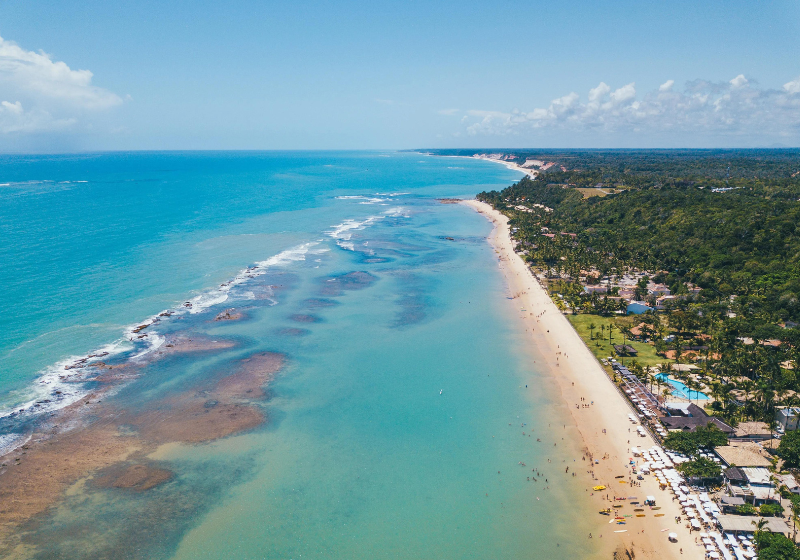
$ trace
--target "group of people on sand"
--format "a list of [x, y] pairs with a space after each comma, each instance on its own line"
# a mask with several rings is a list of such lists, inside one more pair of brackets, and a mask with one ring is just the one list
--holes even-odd
[[576, 408], [580, 409], [583, 408], [590, 408], [593, 404], [593, 400], [589, 403], [587, 403], [585, 398], [581, 396], [581, 403], [576, 404]]

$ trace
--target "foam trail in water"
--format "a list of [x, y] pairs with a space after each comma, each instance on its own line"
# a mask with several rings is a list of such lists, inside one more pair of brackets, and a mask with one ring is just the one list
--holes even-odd
[[[322, 240], [305, 243], [281, 252], [240, 271], [235, 277], [215, 288], [203, 292], [174, 308], [168, 309], [143, 321], [127, 326], [121, 338], [84, 356], [73, 356], [44, 369], [30, 388], [30, 393], [21, 399], [24, 403], [5, 410], [0, 410], [0, 420], [14, 418], [20, 419], [33, 417], [69, 406], [87, 395], [89, 391], [82, 387], [83, 382], [92, 381], [99, 371], [91, 365], [124, 352], [131, 353], [128, 360], [140, 362], [164, 344], [167, 340], [152, 327], [173, 315], [197, 314], [229, 300], [232, 289], [266, 273], [271, 268], [285, 266], [305, 260], [308, 255], [319, 255], [329, 250], [323, 247], [316, 248]], [[347, 219], [326, 232], [339, 246], [354, 251], [354, 245], [350, 240], [354, 231], [361, 230], [388, 217], [409, 216], [404, 207], [394, 207], [378, 215], [373, 215], [361, 220]], [[24, 443], [24, 434], [18, 433], [0, 434], [0, 455]], [[236, 293], [236, 299], [255, 299], [255, 294], [251, 291]], [[270, 296], [268, 300], [273, 306], [278, 302]], [[371, 201], [370, 197], [357, 197]]]
[[[63, 408], [78, 401], [89, 392], [81, 386], [83, 381], [91, 381], [97, 373], [92, 364], [127, 351], [132, 353], [128, 359], [132, 361], [140, 361], [166, 343], [166, 338], [152, 328], [164, 318], [185, 313], [198, 314], [213, 306], [223, 303], [229, 299], [231, 289], [265, 273], [269, 269], [305, 260], [307, 254], [320, 254], [329, 250], [325, 248], [312, 249], [321, 242], [313, 241], [288, 249], [241, 271], [232, 279], [213, 289], [204, 292], [187, 301], [179, 307], [168, 309], [143, 321], [125, 327], [122, 338], [84, 356], [72, 356], [48, 367], [40, 373], [35, 383], [27, 389], [27, 396], [20, 396], [23, 403], [5, 410], [0, 410], [0, 419], [12, 417], [21, 418], [33, 416]], [[5, 434], [0, 442], [0, 450], [19, 440], [21, 434]], [[254, 292], [245, 292], [241, 297], [253, 300]], [[271, 296], [268, 300], [273, 306], [278, 302]]]
[[409, 217], [407, 210], [402, 207], [395, 207], [376, 215], [370, 216], [362, 220], [348, 219], [336, 225], [332, 226], [332, 230], [326, 232], [329, 236], [335, 239], [338, 246], [346, 250], [354, 251], [354, 244], [350, 241], [354, 231], [362, 230], [374, 223], [388, 217]]

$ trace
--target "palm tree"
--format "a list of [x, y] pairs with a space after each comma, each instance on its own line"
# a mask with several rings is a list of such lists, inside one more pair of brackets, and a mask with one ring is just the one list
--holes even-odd
[[590, 340], [593, 340], [593, 332], [596, 328], [596, 326], [593, 322], [591, 323], [590, 323], [588, 327], [590, 331]]
[[755, 526], [756, 530], [755, 531], [756, 539], [758, 539], [758, 536], [765, 531], [765, 526], [767, 532], [771, 531], [767, 526], [767, 520], [763, 517], [758, 519], [758, 521], [751, 521], [751, 524]]

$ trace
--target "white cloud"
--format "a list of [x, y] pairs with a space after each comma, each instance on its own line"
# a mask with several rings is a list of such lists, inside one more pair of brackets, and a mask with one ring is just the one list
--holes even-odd
[[610, 87], [602, 81], [597, 87], [590, 90], [588, 97], [590, 102], [595, 102], [600, 100], [610, 92]]
[[672, 88], [674, 84], [674, 80], [669, 79], [671, 80], [668, 80], [659, 87], [659, 91], [663, 92], [670, 91]]
[[604, 82], [589, 90], [587, 102], [583, 102], [575, 92], [553, 100], [547, 108], [535, 108], [527, 112], [514, 111], [510, 112], [478, 110], [467, 111], [466, 132], [472, 135], [503, 135], [524, 133], [539, 129], [548, 130], [620, 132], [659, 134], [667, 131], [689, 134], [701, 132], [723, 137], [757, 135], [778, 138], [800, 137], [800, 77], [785, 84], [781, 90], [759, 88], [755, 82], [740, 75], [727, 82], [715, 83], [700, 80], [688, 83], [682, 92], [674, 90], [674, 80], [668, 80], [655, 90], [638, 97], [634, 82], [614, 90]]
[[630, 83], [614, 91], [610, 96], [614, 103], [623, 103], [636, 97], [635, 85], [634, 83]]
[[2, 105], [3, 109], [10, 114], [15, 114], [17, 115], [22, 114], [23, 110], [21, 103], [18, 101], [13, 104], [7, 101], [3, 101], [0, 105]]
[[0, 99], [6, 99], [0, 103], [0, 129], [4, 132], [25, 132], [63, 129], [78, 122], [78, 117], [82, 117], [120, 105], [123, 101], [117, 94], [92, 84], [93, 73], [88, 70], [73, 70], [65, 62], [55, 61], [46, 53], [25, 50], [15, 43], [0, 37]]
[[728, 82], [735, 88], [740, 88], [748, 84], [748, 81], [742, 73], [734, 78]]
[[77, 123], [75, 118], [54, 118], [49, 112], [39, 109], [26, 111], [20, 102], [11, 103], [3, 100], [0, 104], [0, 133], [8, 134], [13, 133], [34, 133], [66, 129]]
[[785, 84], [784, 83], [783, 89], [790, 94], [795, 93], [793, 94], [800, 93], [800, 75], [796, 79]]

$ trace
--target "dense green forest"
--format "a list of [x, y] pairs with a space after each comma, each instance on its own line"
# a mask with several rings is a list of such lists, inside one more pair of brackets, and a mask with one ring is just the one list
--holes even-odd
[[[714, 150], [510, 150], [506, 149], [462, 150], [428, 150], [432, 155], [472, 157], [477, 154], [501, 153], [510, 161], [522, 165], [527, 158], [558, 163], [543, 174], [543, 180], [552, 183], [571, 183], [577, 186], [594, 186], [600, 183], [607, 186], [619, 185], [633, 187], [651, 186], [663, 183], [682, 182], [722, 185], [728, 180], [776, 181], [785, 184], [800, 171], [800, 149]], [[561, 166], [567, 167], [566, 173], [561, 171]]]
[[[606, 315], [621, 309], [612, 299], [584, 292], [583, 284], [634, 271], [647, 271], [649, 281], [666, 284], [676, 298], [660, 313], [642, 319], [653, 324], [652, 335], [661, 351], [666, 346], [662, 336], [672, 332], [679, 362], [682, 345], [704, 347], [699, 375], [675, 374], [715, 396], [714, 410], [733, 423], [747, 419], [772, 420], [777, 404], [800, 404], [800, 380], [796, 374], [800, 349], [800, 269], [800, 150], [506, 151], [506, 162], [512, 155], [518, 164], [531, 157], [556, 163], [533, 179], [525, 178], [503, 190], [480, 193], [477, 197], [507, 214], [525, 258], [533, 267], [546, 272], [573, 310]], [[443, 155], [474, 155], [474, 149], [462, 153], [439, 153]]]
[[[500, 192], [482, 193], [478, 197], [501, 209], [534, 203], [553, 208], [553, 212], [516, 213], [512, 224], [520, 229], [519, 238], [537, 247], [532, 254], [537, 261], [579, 270], [594, 266], [604, 272], [633, 267], [662, 272], [663, 279], [677, 294], [682, 283], [691, 282], [705, 289], [706, 298], [719, 303], [737, 295], [737, 308], [746, 307], [749, 313], [767, 321], [800, 320], [800, 203], [795, 199], [771, 196], [760, 189], [750, 188], [720, 193], [684, 184], [626, 190], [618, 194], [585, 198], [580, 191], [546, 183], [544, 178], [526, 179]], [[551, 240], [541, 235], [543, 228], [578, 233], [578, 243], [560, 236]], [[557, 262], [565, 255], [567, 261]]]

